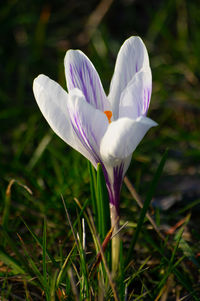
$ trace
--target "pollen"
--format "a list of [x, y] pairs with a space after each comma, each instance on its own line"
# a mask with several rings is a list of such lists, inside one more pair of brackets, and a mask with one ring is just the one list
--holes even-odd
[[104, 112], [107, 117], [109, 123], [111, 123], [112, 111], [111, 111], [107, 110], [109, 111], [104, 111]]

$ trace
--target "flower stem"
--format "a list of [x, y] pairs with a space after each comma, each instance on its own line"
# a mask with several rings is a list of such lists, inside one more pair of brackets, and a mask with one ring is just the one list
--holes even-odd
[[112, 245], [112, 270], [113, 276], [114, 278], [117, 274], [119, 267], [119, 262], [120, 244], [120, 237], [119, 233], [115, 235], [117, 232], [119, 228], [119, 216], [117, 210], [117, 208], [112, 204], [110, 204], [110, 212], [111, 222], [111, 226], [114, 230], [113, 231]]

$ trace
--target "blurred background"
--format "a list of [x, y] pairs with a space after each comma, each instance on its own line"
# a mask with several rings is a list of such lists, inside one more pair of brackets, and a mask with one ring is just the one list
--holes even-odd
[[[53, 134], [38, 108], [33, 96], [32, 87], [33, 79], [42, 72], [57, 81], [65, 88], [65, 83], [63, 59], [67, 50], [71, 48], [78, 48], [85, 52], [97, 69], [107, 94], [117, 54], [124, 40], [132, 35], [138, 35], [145, 41], [149, 54], [153, 77], [153, 92], [148, 115], [160, 125], [150, 131], [134, 153], [128, 175], [138, 192], [143, 196], [165, 150], [169, 147], [169, 155], [153, 204], [162, 212], [168, 212], [163, 217], [166, 223], [173, 224], [173, 209], [190, 206], [195, 208], [194, 217], [198, 215], [200, 195], [200, 20], [200, 6], [198, 0], [134, 0], [106, 0], [98, 1], [64, 0], [40, 1], [5, 0], [0, 3], [0, 127], [1, 131], [0, 144], [0, 181], [1, 199], [4, 200], [7, 187], [11, 179], [17, 180], [12, 187], [11, 202], [9, 209], [9, 231], [26, 231], [18, 216], [22, 216], [29, 224], [34, 226], [39, 234], [42, 221], [41, 217], [46, 215], [50, 222], [51, 232], [59, 237], [62, 226], [61, 221], [65, 219], [60, 194], [62, 193], [70, 207], [77, 196], [81, 202], [89, 197], [89, 177], [86, 160]], [[122, 215], [126, 213], [127, 205], [132, 206], [136, 205], [124, 186], [121, 201]], [[0, 202], [1, 213], [4, 209], [4, 202]], [[27, 191], [27, 187], [31, 190], [32, 194]]]

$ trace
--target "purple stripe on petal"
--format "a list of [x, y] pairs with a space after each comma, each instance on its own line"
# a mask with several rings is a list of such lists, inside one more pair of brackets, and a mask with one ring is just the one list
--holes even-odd
[[123, 161], [120, 165], [113, 168], [113, 175], [112, 177], [115, 181], [111, 182], [108, 172], [101, 158], [99, 151], [99, 142], [93, 130], [91, 125], [84, 118], [84, 117], [79, 110], [74, 110], [74, 108], [69, 108], [70, 120], [74, 132], [77, 137], [85, 150], [86, 150], [88, 154], [88, 158], [95, 166], [99, 163], [101, 164], [105, 179], [106, 184], [108, 191], [109, 196], [109, 200], [119, 211], [119, 199], [122, 182], [123, 178], [124, 165]]
[[[93, 163], [96, 164], [99, 162], [100, 162], [99, 156], [97, 152], [91, 142], [91, 141], [93, 138], [93, 144], [96, 144], [97, 146], [97, 140], [92, 130], [88, 125], [86, 129], [83, 128], [81, 124], [81, 120], [80, 120], [78, 112], [73, 113], [71, 112], [70, 111], [71, 119], [71, 124], [76, 135], [83, 146], [87, 151], [92, 159], [93, 159]], [[89, 138], [90, 136], [90, 140]]]
[[[91, 70], [87, 64], [85, 64], [85, 67], [88, 74], [89, 78], [90, 87], [92, 91], [92, 93], [91, 97], [93, 97], [93, 101], [95, 102], [96, 108], [98, 108], [97, 100], [96, 90], [94, 86], [95, 85], [93, 84], [97, 84], [97, 87], [96, 88], [100, 90], [99, 84], [98, 86], [97, 80], [96, 78], [92, 78]], [[98, 109], [102, 109], [101, 110], [103, 109], [101, 105], [101, 108]], [[95, 80], [95, 83], [94, 82]]]
[[116, 207], [118, 214], [119, 212], [119, 207], [120, 193], [123, 179], [124, 163], [122, 163], [118, 166], [116, 166], [113, 168], [113, 172], [114, 182], [112, 185], [109, 180], [108, 175], [105, 175], [105, 172], [104, 174], [106, 181], [107, 188], [108, 190], [110, 203], [114, 205]]
[[75, 81], [74, 78], [73, 68], [71, 64], [70, 65], [70, 69], [69, 67], [70, 71], [70, 74], [71, 78], [70, 76], [71, 82], [69, 83], [70, 85], [70, 89], [72, 89], [76, 87]]
[[145, 115], [146, 116], [149, 106], [150, 102], [151, 94], [151, 88], [145, 88], [143, 91], [143, 98], [142, 111], [142, 115]]
[[78, 72], [81, 81], [80, 85], [81, 86], [77, 88], [81, 88], [82, 91], [85, 97], [87, 102], [90, 103], [91, 103], [90, 101], [90, 97], [89, 92], [86, 86], [86, 82], [84, 81], [85, 77], [83, 74], [84, 72], [84, 66], [83, 64], [82, 68], [77, 69], [77, 74]]
[[[91, 128], [89, 128], [89, 124], [86, 130], [84, 130], [82, 126], [78, 115], [77, 112], [75, 114], [71, 115], [71, 122], [73, 129], [79, 140], [83, 146], [88, 152], [93, 159], [93, 163], [98, 164], [96, 163], [100, 163], [103, 171], [106, 184], [108, 190], [109, 198], [110, 203], [114, 205], [119, 213], [119, 204], [120, 194], [122, 183], [123, 177], [124, 163], [122, 163], [118, 166], [113, 167], [113, 174], [114, 182], [112, 185], [111, 183], [105, 166], [100, 157], [100, 156], [93, 146], [93, 144], [97, 142], [94, 134]], [[90, 143], [92, 139], [93, 143]]]
[[101, 101], [98, 105], [97, 100], [98, 97], [96, 91], [97, 88], [100, 90], [101, 87], [96, 87], [95, 86], [97, 80], [92, 76], [91, 69], [86, 63], [83, 63], [79, 66], [73, 65], [73, 67], [70, 63], [70, 71], [71, 81], [70, 86], [69, 84], [70, 89], [75, 88], [79, 88], [83, 93], [85, 97], [87, 102], [93, 105], [97, 108], [103, 110]]
[[66, 72], [67, 86], [69, 91], [75, 88], [80, 89], [83, 93], [85, 97], [87, 102], [94, 106], [97, 109], [103, 111], [107, 110], [110, 105], [107, 99], [100, 80], [98, 74], [92, 64], [87, 58], [84, 54], [78, 51], [71, 51], [68, 55], [66, 61], [66, 66], [65, 64]]
[[83, 146], [88, 152], [93, 159], [95, 164], [100, 163], [103, 171], [106, 184], [108, 191], [110, 204], [111, 202], [116, 208], [118, 212], [119, 210], [119, 203], [120, 193], [123, 177], [124, 163], [121, 163], [120, 165], [113, 168], [113, 174], [114, 182], [115, 183], [111, 184], [106, 168], [99, 155], [91, 143], [91, 142], [88, 138], [88, 130], [91, 138], [92, 136], [95, 143], [96, 139], [94, 135], [91, 128], [87, 128], [87, 134], [85, 131], [81, 126], [78, 114], [74, 114], [72, 119], [71, 117], [71, 122], [73, 129]]

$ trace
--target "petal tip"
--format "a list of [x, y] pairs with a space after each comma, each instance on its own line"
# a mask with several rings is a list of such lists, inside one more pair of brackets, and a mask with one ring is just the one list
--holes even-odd
[[33, 86], [36, 84], [38, 84], [42, 82], [45, 82], [43, 81], [49, 78], [47, 76], [43, 74], [39, 74], [33, 81]]
[[149, 127], [154, 127], [159, 125], [159, 124], [150, 118], [145, 116], [139, 116], [136, 120], [137, 122], [141, 122], [142, 123], [151, 126]]

